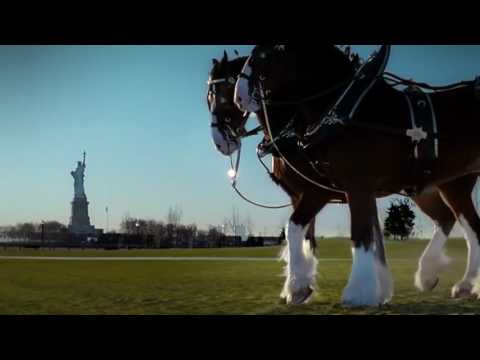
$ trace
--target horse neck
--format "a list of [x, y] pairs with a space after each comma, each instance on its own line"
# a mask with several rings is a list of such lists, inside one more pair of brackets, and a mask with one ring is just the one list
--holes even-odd
[[[355, 73], [355, 67], [341, 51], [335, 48], [323, 47], [316, 52], [310, 47], [296, 47], [296, 53], [297, 61], [294, 65], [292, 71], [297, 71], [297, 69], [308, 69], [300, 73], [296, 72], [299, 75], [293, 89], [286, 89], [286, 98], [303, 98], [311, 96], [321, 92], [335, 85], [352, 78]], [[286, 125], [299, 110], [296, 105], [278, 107], [272, 106], [267, 106], [270, 127], [274, 135], [283, 129]], [[327, 96], [322, 97], [322, 101], [315, 101], [315, 111], [321, 111], [324, 107], [328, 107], [332, 101], [338, 98], [342, 90], [340, 89]], [[265, 118], [263, 112], [257, 112], [257, 118], [264, 129], [265, 137], [269, 140], [269, 136], [266, 126]]]
[[355, 68], [353, 63], [339, 50], [334, 48], [327, 55], [321, 51], [319, 53], [305, 52], [299, 53], [295, 71], [298, 69], [305, 69], [302, 71], [297, 71], [297, 90], [300, 96], [310, 96], [334, 86], [352, 78], [355, 73]]

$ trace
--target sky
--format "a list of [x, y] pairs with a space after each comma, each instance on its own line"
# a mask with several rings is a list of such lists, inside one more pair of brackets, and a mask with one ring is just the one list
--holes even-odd
[[[201, 228], [220, 224], [236, 208], [242, 218], [250, 217], [256, 233], [277, 235], [288, 218], [290, 210], [266, 210], [247, 204], [233, 192], [227, 176], [229, 161], [215, 150], [210, 135], [210, 118], [206, 102], [207, 80], [213, 57], [220, 58], [225, 48], [231, 57], [235, 48], [244, 56], [254, 47], [246, 45], [199, 46], [0, 46], [0, 170], [0, 226], [30, 221], [55, 220], [68, 224], [73, 193], [73, 179], [70, 174], [85, 149], [87, 154], [85, 184], [91, 222], [98, 228], [106, 228], [107, 217], [104, 207], [109, 207], [109, 230], [118, 229], [123, 216], [165, 220], [169, 207], [178, 206], [183, 212], [183, 223], [195, 223]], [[419, 46], [393, 45], [388, 70], [401, 76], [438, 85], [471, 79], [480, 74], [480, 46], [430, 45]], [[276, 205], [288, 202], [288, 198], [270, 179], [256, 159], [255, 148], [261, 136], [244, 141], [238, 187], [248, 196], [257, 201]], [[349, 231], [349, 215], [346, 205], [328, 205], [317, 219], [317, 233], [324, 236], [347, 235]], [[421, 216], [418, 220], [423, 235], [431, 236], [431, 222]], [[364, 58], [377, 48], [373, 45], [352, 46]], [[389, 199], [378, 201], [380, 213], [387, 207]], [[255, 126], [253, 118], [248, 127]]]

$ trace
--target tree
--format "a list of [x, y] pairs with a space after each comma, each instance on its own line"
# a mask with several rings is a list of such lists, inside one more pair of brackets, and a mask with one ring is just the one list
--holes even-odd
[[135, 234], [136, 228], [136, 224], [137, 220], [133, 218], [128, 215], [126, 215], [122, 220], [120, 227], [122, 231], [123, 232], [129, 234]]
[[415, 225], [415, 214], [412, 209], [410, 201], [408, 199], [392, 201], [387, 211], [387, 216], [385, 220], [384, 227], [384, 231], [386, 236], [392, 235], [395, 241], [399, 236], [402, 241], [408, 238], [412, 232]]
[[247, 236], [253, 236], [254, 232], [255, 226], [252, 220], [251, 219], [249, 214], [248, 213], [244, 220], [244, 224]]
[[239, 236], [246, 237], [254, 235], [255, 225], [251, 219], [249, 213], [242, 219], [238, 210], [236, 207], [232, 207], [231, 216], [223, 219], [222, 228], [224, 233], [228, 233], [234, 236]]
[[237, 208], [233, 207], [232, 208], [232, 213], [230, 218], [225, 218], [224, 221], [225, 226], [226, 224], [225, 231], [229, 229], [234, 236], [237, 236], [238, 232], [239, 232], [241, 223], [240, 218], [240, 216]]
[[53, 233], [64, 232], [68, 231], [68, 230], [67, 226], [59, 222], [54, 220], [55, 221], [46, 221], [44, 224], [44, 231], [47, 233]]
[[225, 235], [223, 232], [219, 231], [217, 227], [213, 226], [209, 226], [209, 229], [207, 234], [206, 235], [209, 242], [210, 247], [221, 247], [224, 237], [225, 239]]
[[181, 221], [183, 214], [182, 209], [177, 205], [174, 207], [170, 206], [167, 215], [167, 224], [171, 224], [175, 227], [181, 223]]
[[11, 231], [9, 235], [13, 238], [22, 238], [31, 239], [33, 235], [39, 227], [38, 224], [30, 223], [24, 222], [26, 223], [20, 223], [15, 226]]

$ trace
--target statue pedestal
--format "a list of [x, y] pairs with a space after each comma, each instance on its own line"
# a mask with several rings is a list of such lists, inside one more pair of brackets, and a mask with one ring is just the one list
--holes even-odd
[[78, 234], [95, 234], [95, 227], [91, 225], [88, 213], [88, 207], [89, 203], [86, 197], [76, 197], [71, 203], [71, 214], [70, 223], [68, 228], [71, 233]]

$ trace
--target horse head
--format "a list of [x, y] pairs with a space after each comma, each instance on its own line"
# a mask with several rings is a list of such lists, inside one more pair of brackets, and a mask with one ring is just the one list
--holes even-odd
[[240, 139], [245, 132], [245, 125], [249, 114], [241, 111], [235, 107], [233, 101], [236, 79], [241, 70], [246, 57], [236, 59], [229, 61], [227, 53], [225, 51], [222, 60], [213, 59], [213, 66], [209, 74], [207, 101], [209, 110], [212, 117], [211, 121], [212, 137], [214, 143], [218, 151], [227, 156], [231, 155], [240, 148], [241, 144]]

